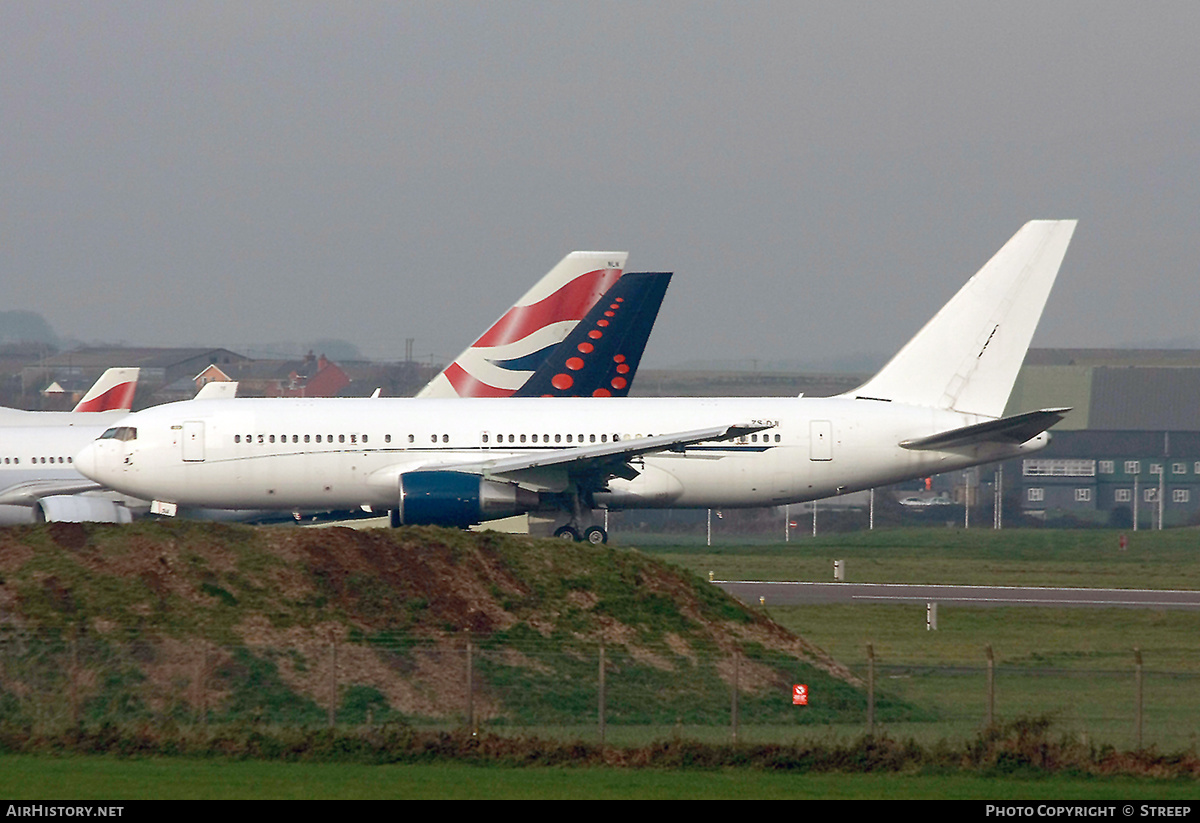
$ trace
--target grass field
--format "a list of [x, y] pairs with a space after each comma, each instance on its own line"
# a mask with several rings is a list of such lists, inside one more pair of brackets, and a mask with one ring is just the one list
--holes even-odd
[[235, 799], [883, 799], [1092, 800], [1194, 800], [1200, 795], [1193, 781], [1116, 778], [1057, 777], [1043, 778], [1018, 776], [999, 778], [947, 775], [841, 774], [790, 774], [738, 769], [681, 771], [650, 769], [477, 767], [462, 765], [387, 765], [305, 764], [160, 758], [127, 761], [108, 757], [45, 757], [0, 755], [0, 795], [11, 801], [52, 798], [56, 800]]
[[[1142, 743], [1161, 752], [1195, 751], [1200, 730], [1200, 612], [1104, 608], [940, 607], [938, 631], [926, 631], [924, 605], [836, 605], [780, 607], [765, 605], [771, 618], [825, 650], [863, 677], [868, 643], [876, 656], [877, 691], [930, 711], [932, 720], [881, 727], [890, 737], [929, 743], [969, 740], [982, 728], [986, 710], [986, 647], [995, 652], [995, 719], [1049, 716], [1058, 735], [1125, 750], [1136, 747], [1134, 649], [1140, 649], [1144, 663]], [[125, 761], [107, 757], [9, 756], [0, 757], [0, 794], [14, 798], [269, 797], [290, 798], [775, 798], [1198, 799], [1198, 782], [1027, 776], [777, 774], [748, 769], [699, 772], [649, 769], [295, 764], [164, 758]], [[1097, 530], [965, 530], [944, 528], [876, 531], [768, 544], [705, 546], [703, 541], [614, 535], [614, 541], [709, 578], [777, 580], [831, 580], [833, 560], [844, 560], [850, 581], [1200, 589], [1200, 532], [1191, 529], [1130, 533], [1128, 549], [1120, 550], [1117, 532]], [[739, 741], [798, 739], [850, 740], [864, 733], [863, 719], [851, 717], [834, 725], [757, 727], [748, 718], [739, 730]], [[729, 741], [729, 726], [667, 728], [609, 725], [608, 743], [633, 746], [674, 734], [719, 743]], [[596, 728], [584, 722], [572, 727], [509, 729], [504, 732], [595, 740]]]
[[[1200, 733], [1200, 611], [1137, 609], [939, 606], [937, 631], [927, 631], [924, 604], [764, 606], [771, 618], [819, 646], [865, 677], [868, 643], [875, 653], [879, 689], [915, 704], [938, 707], [938, 722], [887, 726], [889, 734], [926, 741], [969, 738], [982, 727], [986, 710], [986, 647], [992, 648], [995, 665], [995, 717], [1000, 720], [1026, 715], [1052, 717], [1062, 733], [1125, 748], [1136, 745], [1134, 649], [1141, 649], [1144, 677], [1143, 743], [1166, 751], [1196, 747]], [[1187, 589], [1200, 588], [1200, 531], [1189, 529], [1129, 532], [1127, 549], [1120, 549], [1119, 532], [1104, 530], [1008, 530], [939, 528], [882, 530], [796, 539], [786, 544], [705, 546], [702, 537], [683, 543], [660, 538], [635, 541], [641, 551], [709, 578], [735, 580], [832, 580], [834, 559], [844, 561], [848, 581], [867, 582]], [[854, 735], [861, 727], [825, 728], [827, 734]]]

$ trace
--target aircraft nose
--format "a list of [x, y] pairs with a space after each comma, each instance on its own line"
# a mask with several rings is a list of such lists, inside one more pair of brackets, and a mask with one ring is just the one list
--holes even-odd
[[83, 448], [74, 458], [74, 463], [76, 470], [89, 479], [94, 480], [98, 480], [97, 475], [97, 444], [93, 441]]

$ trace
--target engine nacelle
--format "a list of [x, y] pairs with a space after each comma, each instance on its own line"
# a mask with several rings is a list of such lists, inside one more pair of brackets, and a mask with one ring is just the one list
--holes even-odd
[[35, 517], [41, 522], [87, 522], [128, 523], [132, 522], [132, 514], [128, 508], [116, 502], [99, 497], [83, 495], [61, 495], [44, 497], [37, 502], [35, 509]]
[[401, 474], [399, 478], [399, 503], [393, 514], [393, 525], [438, 525], [464, 528], [481, 522], [522, 514], [536, 508], [539, 502], [538, 495], [513, 483], [486, 479], [480, 475], [463, 472], [445, 471], [415, 471]]

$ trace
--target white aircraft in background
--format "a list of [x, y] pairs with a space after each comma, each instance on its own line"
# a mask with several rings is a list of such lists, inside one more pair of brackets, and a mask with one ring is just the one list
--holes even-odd
[[19, 426], [94, 425], [123, 416], [131, 410], [140, 372], [139, 368], [111, 368], [106, 370], [70, 412], [32, 411], [0, 407], [0, 427]]
[[[101, 434], [115, 421], [127, 415], [132, 401], [139, 369], [108, 369], [73, 412], [21, 412], [17, 424], [0, 417], [0, 524], [30, 523], [44, 521], [130, 522], [135, 514], [149, 510], [150, 503], [106, 490], [103, 486], [82, 476], [74, 466], [74, 454]], [[233, 398], [237, 383], [209, 383], [197, 394], [196, 399]], [[93, 394], [98, 397], [121, 398], [118, 402], [127, 408], [101, 411], [78, 411]], [[121, 382], [113, 382], [111, 374], [121, 372]], [[47, 423], [39, 425], [39, 418], [46, 418]]]
[[1068, 409], [1044, 409], [1004, 418], [1003, 410], [1077, 223], [1062, 219], [1027, 223], [876, 376], [854, 392], [831, 398], [545, 398], [489, 400], [393, 399], [220, 400], [169, 404], [131, 414], [78, 454], [76, 465], [84, 475], [119, 491], [155, 501], [166, 513], [176, 506], [329, 510], [363, 505], [390, 510], [393, 524], [423, 523], [460, 526], [551, 507], [571, 514], [559, 535], [596, 542], [606, 540], [603, 528], [585, 523], [593, 507], [626, 508], [764, 506], [812, 500], [1016, 456], [1044, 447], [1049, 429]]
[[74, 454], [131, 410], [140, 371], [136, 368], [110, 368], [104, 372], [71, 412], [28, 411], [8, 408], [0, 408], [0, 524], [29, 523], [41, 519], [100, 519], [110, 522], [128, 522], [112, 502], [78, 498], [80, 492], [98, 489], [100, 485], [85, 478], [73, 469]]
[[[115, 493], [78, 473], [73, 455], [131, 410], [139, 371], [136, 367], [106, 370], [72, 412], [37, 412], [0, 408], [0, 524], [58, 521], [130, 522], [134, 515], [150, 510], [150, 501]], [[576, 252], [567, 255], [423, 391], [433, 396], [502, 396], [519, 393], [541, 364], [612, 289], [623, 273], [627, 252]], [[640, 280], [622, 292], [645, 303], [636, 328], [626, 334], [641, 342], [634, 347], [639, 356], [666, 288], [659, 274], [655, 283]], [[237, 382], [207, 383], [192, 401], [236, 397]], [[192, 510], [190, 514], [199, 518], [242, 519], [262, 516], [262, 510], [236, 511]], [[501, 389], [469, 376], [476, 371], [502, 385]]]

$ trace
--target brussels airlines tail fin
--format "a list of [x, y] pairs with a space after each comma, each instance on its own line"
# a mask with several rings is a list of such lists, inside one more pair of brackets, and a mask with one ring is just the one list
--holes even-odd
[[673, 273], [629, 273], [621, 277], [554, 351], [528, 381], [512, 396], [596, 397], [627, 396], [669, 283]]
[[509, 397], [521, 387], [602, 296], [621, 277], [628, 256], [626, 252], [575, 251], [565, 257], [498, 320], [469, 348], [418, 393], [417, 397]]
[[890, 401], [977, 414], [997, 418], [1001, 416], [1075, 228], [1076, 220], [1043, 220], [1026, 223], [875, 377], [845, 397]]
[[140, 371], [138, 368], [111, 368], [106, 370], [80, 401], [72, 411], [76, 412], [127, 411], [131, 410]]

